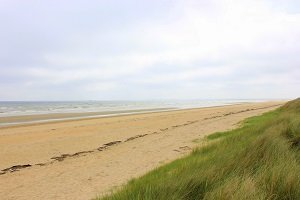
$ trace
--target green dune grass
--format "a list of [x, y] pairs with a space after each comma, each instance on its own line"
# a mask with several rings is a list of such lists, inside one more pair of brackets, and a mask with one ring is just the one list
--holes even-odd
[[137, 179], [133, 179], [125, 186], [109, 195], [98, 199], [107, 200], [184, 200], [207, 199], [232, 199], [236, 200], [251, 199], [300, 199], [300, 98], [288, 103], [282, 107], [274, 111], [255, 117], [245, 120], [242, 127], [228, 132], [216, 133], [208, 137], [208, 141], [214, 141], [204, 147], [195, 150], [189, 155], [185, 157], [158, 168]]

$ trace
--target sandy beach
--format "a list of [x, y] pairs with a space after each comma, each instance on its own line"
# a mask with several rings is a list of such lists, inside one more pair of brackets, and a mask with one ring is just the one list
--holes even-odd
[[240, 121], [248, 117], [255, 116], [279, 107], [285, 102], [265, 102], [261, 103], [248, 103], [236, 105], [151, 113], [101, 118], [83, 119], [17, 126], [5, 127], [0, 127], [0, 199], [29, 199], [33, 200], [38, 199], [90, 199], [105, 193], [122, 185], [132, 178], [137, 177], [158, 166], [187, 154], [193, 148], [201, 144], [202, 139], [207, 135], [219, 131], [224, 131], [237, 127]]

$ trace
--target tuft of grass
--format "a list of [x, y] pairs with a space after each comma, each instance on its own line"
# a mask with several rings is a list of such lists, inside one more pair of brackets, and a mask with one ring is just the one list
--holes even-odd
[[202, 199], [206, 200], [219, 199], [229, 199], [238, 200], [259, 199], [282, 200], [300, 199], [300, 98], [288, 103], [279, 109], [256, 117], [252, 117], [244, 121], [243, 126], [237, 129], [231, 131], [216, 133], [207, 138], [210, 140], [217, 139], [219, 140], [200, 148], [196, 149], [189, 155], [181, 159], [176, 160], [159, 168], [154, 170], [139, 178], [131, 180], [127, 185], [109, 195], [98, 199], [107, 200], [188, 200]]
[[224, 137], [228, 134], [230, 134], [230, 132], [228, 131], [224, 131], [226, 132], [216, 132], [207, 136], [206, 138], [209, 140], [220, 139], [218, 138]]

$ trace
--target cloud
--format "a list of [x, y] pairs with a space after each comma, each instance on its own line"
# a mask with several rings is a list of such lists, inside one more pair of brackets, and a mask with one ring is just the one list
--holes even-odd
[[[299, 85], [300, 74], [299, 70], [300, 32], [300, 5], [295, 1], [272, 1], [268, 0], [240, 1], [225, 0], [199, 1], [125, 1], [92, 1], [88, 4], [83, 1], [48, 1], [41, 2], [29, 1], [15, 1], [3, 2], [0, 8], [0, 20], [3, 25], [3, 30], [0, 34], [0, 84], [1, 88], [0, 99], [6, 100], [35, 99], [59, 99], [63, 100], [78, 99], [136, 99], [175, 98], [288, 98], [300, 96], [296, 89]], [[12, 92], [11, 88], [17, 89]]]

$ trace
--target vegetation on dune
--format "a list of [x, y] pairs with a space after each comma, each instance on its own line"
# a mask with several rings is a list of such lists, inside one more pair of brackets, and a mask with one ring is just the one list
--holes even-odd
[[114, 192], [110, 195], [102, 198], [102, 200], [184, 200], [207, 199], [234, 199], [238, 200], [249, 199], [300, 199], [300, 98], [288, 103], [279, 109], [260, 116], [250, 118], [245, 121], [242, 127], [228, 132], [219, 133], [209, 136], [209, 141], [215, 141], [204, 147], [194, 150], [190, 155], [158, 168], [139, 178], [132, 180], [120, 190]]

